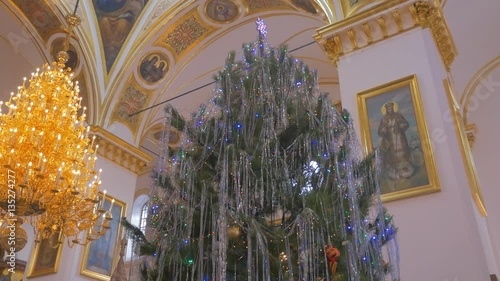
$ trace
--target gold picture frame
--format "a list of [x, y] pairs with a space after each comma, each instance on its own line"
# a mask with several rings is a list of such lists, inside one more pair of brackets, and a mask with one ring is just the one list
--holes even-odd
[[367, 153], [377, 150], [380, 161], [379, 183], [383, 202], [401, 199], [441, 191], [437, 175], [428, 131], [424, 116], [416, 75], [412, 75], [362, 92], [357, 94], [357, 98], [361, 127], [361, 134], [363, 145]]
[[[80, 274], [99, 280], [105, 281], [110, 280], [113, 271], [118, 261], [119, 257], [118, 253], [120, 249], [121, 234], [120, 219], [126, 215], [126, 203], [106, 194], [103, 206], [103, 210], [109, 210], [112, 203], [111, 202], [114, 198], [114, 202], [111, 211], [113, 218], [110, 224], [110, 229], [107, 230], [105, 234], [98, 239], [87, 244], [84, 249], [83, 257]], [[103, 193], [99, 192], [99, 204], [102, 201]]]
[[47, 239], [42, 239], [40, 242], [36, 243], [33, 252], [28, 270], [28, 278], [57, 273], [58, 268], [60, 263], [61, 253], [62, 255], [63, 244], [59, 242], [62, 241], [63, 234], [60, 232]]

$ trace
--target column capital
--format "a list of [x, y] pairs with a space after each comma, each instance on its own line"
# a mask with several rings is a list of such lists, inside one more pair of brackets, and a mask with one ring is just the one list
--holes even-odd
[[385, 2], [353, 16], [318, 29], [317, 33], [314, 37], [329, 59], [336, 64], [340, 57], [360, 49], [362, 49], [400, 34], [407, 32], [416, 28], [429, 29], [435, 42], [444, 65], [448, 72], [457, 54], [455, 45], [441, 8], [439, 3], [424, 1], [395, 0]]

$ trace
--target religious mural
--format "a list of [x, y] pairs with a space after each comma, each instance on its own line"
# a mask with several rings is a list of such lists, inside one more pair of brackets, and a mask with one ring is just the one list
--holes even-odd
[[233, 1], [229, 0], [208, 0], [206, 7], [206, 12], [209, 18], [215, 21], [220, 22], [228, 22], [233, 20], [239, 13], [237, 5]]
[[108, 71], [110, 70], [120, 50], [127, 38], [134, 25], [148, 1], [149, 0], [93, 0], [94, 8], [96, 13], [97, 19], [101, 34], [102, 43], [104, 50], [106, 66]]
[[154, 53], [145, 56], [142, 60], [139, 67], [139, 71], [141, 78], [147, 82], [151, 83], [155, 83], [163, 79], [168, 71], [169, 66], [168, 61], [165, 55], [161, 53]]
[[11, 2], [13, 2], [22, 12], [30, 21], [37, 32], [46, 43], [52, 34], [61, 31], [61, 24], [59, 20], [53, 11], [47, 6], [43, 0], [15, 0]]

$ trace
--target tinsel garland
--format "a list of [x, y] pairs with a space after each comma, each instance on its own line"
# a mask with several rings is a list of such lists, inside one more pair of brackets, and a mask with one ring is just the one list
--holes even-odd
[[[399, 280], [396, 227], [380, 202], [380, 190], [376, 181], [375, 155], [363, 157], [349, 114], [337, 112], [324, 95], [318, 93], [317, 74], [300, 61], [288, 55], [286, 47], [270, 48], [261, 33], [258, 41], [243, 46], [243, 59], [237, 61], [235, 52], [229, 54], [224, 69], [217, 76], [213, 99], [202, 106], [191, 121], [185, 122], [173, 107], [167, 107], [160, 155], [154, 175], [154, 181], [151, 191], [151, 216], [148, 229], [152, 242], [145, 241], [145, 237], [135, 233], [141, 246], [154, 249], [155, 253], [144, 269], [144, 280], [156, 281], [169, 280], [371, 280]], [[168, 130], [171, 126], [183, 132], [183, 143], [177, 151], [168, 148]]]

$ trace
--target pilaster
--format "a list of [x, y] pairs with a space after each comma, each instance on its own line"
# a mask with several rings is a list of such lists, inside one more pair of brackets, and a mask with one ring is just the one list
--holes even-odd
[[[396, 196], [389, 197], [394, 201], [383, 203], [394, 216], [399, 228], [401, 263], [401, 279], [406, 281], [437, 280], [470, 280], [485, 281], [489, 280], [487, 261], [475, 213], [487, 214], [475, 179], [475, 170], [471, 168], [469, 139], [461, 122], [457, 128], [454, 104], [448, 101], [447, 86], [450, 67], [458, 53], [439, 2], [425, 1], [394, 0], [384, 2], [317, 30], [315, 38], [332, 62], [337, 66], [343, 107], [351, 113], [356, 122], [364, 118], [368, 120], [356, 124], [367, 152], [381, 146], [377, 130], [385, 112], [378, 104], [367, 114], [369, 98], [377, 97], [381, 103], [385, 93], [392, 93], [386, 102], [401, 102], [400, 114], [411, 120], [409, 126], [413, 131], [407, 133], [408, 138], [416, 136], [420, 139], [409, 145], [422, 151], [423, 163], [434, 162], [436, 167], [415, 164], [415, 158], [410, 160], [416, 170], [434, 171], [438, 179], [431, 185], [433, 193], [421, 192], [425, 185], [405, 186], [413, 175], [394, 180], [394, 191], [385, 192]], [[415, 77], [416, 85], [399, 91], [412, 91], [417, 94], [403, 103], [394, 92], [404, 77]], [[462, 261], [463, 252], [475, 258]], [[408, 191], [404, 197], [395, 193]]]

